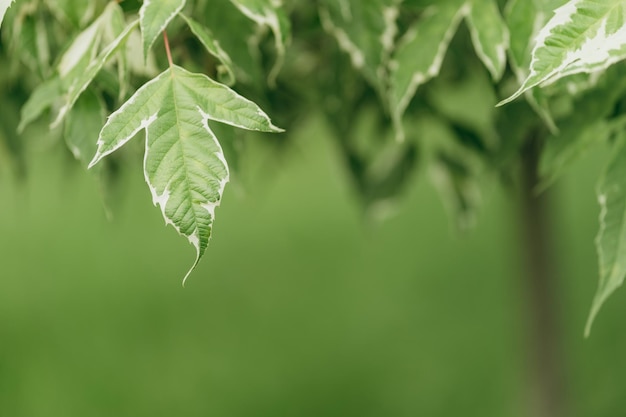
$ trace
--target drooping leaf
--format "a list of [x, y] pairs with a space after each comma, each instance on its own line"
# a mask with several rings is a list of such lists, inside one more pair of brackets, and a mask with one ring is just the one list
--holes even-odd
[[210, 54], [219, 60], [221, 64], [218, 68], [218, 72], [225, 76], [226, 78], [225, 84], [232, 85], [235, 83], [235, 78], [232, 66], [233, 65], [230, 57], [222, 48], [219, 42], [214, 37], [210, 30], [191, 18], [183, 14], [181, 15], [188, 25], [190, 29]]
[[0, 0], [0, 26], [1, 26], [4, 16], [7, 10], [15, 0]]
[[65, 142], [75, 158], [86, 166], [96, 151], [96, 142], [100, 131], [105, 121], [105, 109], [102, 100], [91, 89], [87, 89], [77, 100], [75, 108], [68, 114], [64, 128]]
[[185, 6], [186, 0], [145, 0], [139, 12], [141, 33], [142, 33], [144, 59], [147, 59], [149, 49], [157, 38], [163, 31], [169, 23]]
[[47, 77], [50, 66], [50, 50], [47, 29], [42, 12], [35, 8], [26, 6], [19, 8], [15, 7], [9, 27], [5, 27], [5, 33], [10, 33], [10, 46], [12, 54], [16, 58], [14, 62], [22, 62], [32, 71], [37, 74], [42, 78]]
[[419, 21], [409, 29], [399, 43], [390, 64], [390, 85], [389, 98], [391, 115], [397, 128], [400, 140], [403, 136], [401, 125], [401, 119], [409, 103], [415, 94], [418, 87], [437, 75], [439, 71], [450, 41], [455, 33], [462, 18], [467, 13], [468, 5], [452, 0], [440, 3], [427, 9]]
[[38, 118], [45, 110], [53, 105], [62, 95], [62, 82], [58, 77], [54, 77], [45, 81], [41, 84], [32, 92], [27, 101], [21, 108], [21, 113], [20, 122], [17, 129], [19, 133], [23, 132], [24, 128]]
[[399, 14], [398, 0], [349, 1], [323, 0], [320, 4], [319, 12], [321, 21], [326, 31], [335, 37], [340, 47], [350, 56], [352, 65], [362, 73], [369, 83], [383, 95], [386, 87], [387, 69], [389, 58], [395, 44], [395, 38], [398, 30], [396, 20]]
[[475, 51], [478, 56], [489, 71], [494, 81], [499, 81], [504, 72], [506, 63], [506, 52], [509, 47], [509, 34], [508, 29], [499, 11], [496, 0], [474, 0], [470, 2], [470, 9], [466, 18], [470, 32]]
[[219, 205], [224, 188], [229, 178], [228, 167], [218, 140], [210, 129], [207, 121], [211, 120], [250, 130], [277, 132], [282, 130], [273, 125], [267, 115], [255, 104], [239, 95], [227, 87], [212, 80], [204, 75], [191, 73], [177, 66], [173, 66], [139, 89], [129, 100], [110, 116], [97, 141], [98, 149], [89, 166], [93, 166], [104, 157], [124, 145], [140, 130], [146, 129], [144, 164], [144, 174], [155, 204], [159, 205], [166, 223], [171, 225], [196, 248], [196, 258], [190, 270], [185, 276], [185, 281], [205, 251], [210, 237], [215, 214], [215, 208]]
[[604, 173], [600, 179], [597, 189], [598, 200], [601, 207], [600, 222], [600, 227], [596, 242], [599, 259], [599, 267], [600, 275], [598, 288], [592, 304], [586, 327], [585, 334], [589, 334], [593, 321], [602, 305], [606, 300], [623, 282], [626, 271], [626, 187], [624, 183], [626, 176], [626, 136], [621, 132], [620, 136], [614, 147], [613, 154]]
[[283, 64], [286, 49], [290, 36], [290, 25], [289, 20], [283, 8], [281, 0], [230, 0], [244, 15], [255, 22], [260, 26], [266, 26], [272, 31], [274, 38], [277, 55], [277, 59], [268, 77], [268, 81], [270, 85], [274, 84], [277, 76]]
[[626, 57], [626, 0], [570, 0], [564, 5], [555, 10], [554, 14], [537, 36], [530, 65], [530, 72], [518, 91], [498, 104], [502, 105], [513, 100], [526, 91], [538, 85], [553, 82], [565, 76], [583, 72], [589, 73], [604, 69]]
[[95, 1], [75, 0], [46, 0], [47, 5], [50, 10], [61, 22], [70, 24], [76, 28], [83, 28], [92, 18], [99, 8], [99, 2]]
[[[521, 85], [528, 75], [533, 44], [539, 30], [546, 22], [548, 10], [544, 10], [549, 2], [542, 2], [523, 0], [510, 0], [505, 10], [505, 18], [510, 34], [509, 60], [514, 73]], [[531, 89], [524, 94], [529, 105], [542, 120], [553, 134], [559, 133], [555, 121], [548, 107], [548, 101], [545, 93], [539, 89]]]
[[594, 87], [576, 94], [572, 99], [571, 109], [576, 110], [566, 118], [560, 121], [560, 131], [548, 138], [540, 159], [539, 171], [541, 178], [541, 187], [543, 188], [549, 185], [555, 180], [574, 162], [584, 155], [591, 146], [608, 140], [622, 125], [621, 117], [614, 119], [607, 119], [614, 111], [616, 105], [626, 91], [625, 65], [613, 65], [594, 83]]
[[101, 51], [81, 74], [79, 74], [70, 87], [65, 99], [65, 104], [60, 109], [56, 119], [52, 124], [52, 127], [57, 126], [73, 106], [80, 94], [84, 91], [101, 69], [114, 53], [118, 51], [128, 37], [132, 30], [138, 25], [139, 21], [135, 20], [129, 24], [126, 28], [117, 38]]
[[[258, 46], [259, 39], [259, 28], [257, 24], [246, 16], [229, 0], [212, 0], [205, 7], [199, 11], [199, 15], [204, 15], [203, 24], [210, 29], [215, 38], [232, 59], [235, 76], [238, 82], [245, 83], [258, 89], [264, 89], [267, 82], [267, 78]], [[237, 36], [232, 36], [232, 27], [237, 27]]]

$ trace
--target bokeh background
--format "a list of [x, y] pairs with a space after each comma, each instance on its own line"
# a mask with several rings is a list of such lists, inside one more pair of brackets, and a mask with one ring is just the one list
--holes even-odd
[[[40, 145], [29, 151], [29, 176], [23, 181], [4, 174], [0, 179], [0, 417], [143, 416], [230, 417], [293, 417], [528, 416], [527, 332], [516, 192], [496, 189], [487, 197], [476, 228], [465, 234], [456, 232], [425, 175], [419, 170], [392, 217], [377, 223], [364, 217], [325, 124], [314, 114], [302, 123], [286, 153], [277, 153], [251, 139], [241, 175], [227, 188], [207, 254], [183, 289], [181, 280], [193, 259], [193, 249], [169, 227], [165, 228], [159, 211], [153, 207], [138, 163], [125, 169], [112, 220], [105, 216], [96, 180], [76, 166], [68, 167], [68, 156]], [[594, 246], [598, 212], [593, 186], [607, 152], [601, 149], [588, 155], [551, 189], [555, 216], [554, 233], [561, 267], [559, 308], [572, 416], [617, 417], [626, 411], [626, 291], [619, 291], [604, 307], [588, 340], [583, 339], [583, 327], [597, 281], [597, 264]]]

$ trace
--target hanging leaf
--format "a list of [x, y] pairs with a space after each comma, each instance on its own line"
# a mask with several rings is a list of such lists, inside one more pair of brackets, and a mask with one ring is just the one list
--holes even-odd
[[76, 159], [86, 166], [96, 151], [96, 142], [99, 133], [105, 121], [105, 106], [100, 97], [91, 89], [87, 89], [78, 99], [75, 108], [68, 115], [64, 128], [65, 141], [68, 147]]
[[260, 26], [267, 26], [273, 33], [277, 55], [277, 59], [268, 77], [268, 81], [270, 85], [274, 85], [277, 76], [283, 64], [285, 54], [290, 35], [290, 25], [289, 20], [283, 8], [280, 0], [230, 0], [243, 14]]
[[497, 3], [493, 0], [474, 0], [470, 2], [470, 8], [466, 19], [476, 54], [489, 71], [494, 81], [500, 80], [504, 72], [506, 64], [506, 53], [509, 47], [509, 34], [508, 29], [499, 11]]
[[350, 56], [352, 65], [362, 73], [369, 83], [383, 95], [386, 88], [387, 68], [390, 55], [395, 44], [395, 38], [398, 30], [396, 20], [399, 14], [398, 0], [348, 1], [322, 0], [319, 11], [321, 21], [326, 31], [335, 37], [340, 47]]
[[129, 24], [123, 32], [91, 61], [85, 70], [74, 79], [66, 95], [65, 104], [60, 109], [56, 119], [51, 126], [53, 127], [57, 126], [73, 106], [79, 96], [87, 87], [113, 54], [117, 52], [124, 43], [133, 29], [138, 25], [139, 21], [137, 20]]
[[211, 233], [216, 208], [219, 204], [226, 184], [229, 178], [229, 170], [220, 144], [208, 125], [208, 119], [246, 129], [269, 132], [283, 131], [274, 126], [267, 115], [255, 104], [239, 95], [227, 87], [212, 80], [204, 75], [191, 73], [179, 66], [173, 66], [140, 88], [129, 100], [110, 116], [97, 141], [98, 149], [89, 167], [93, 166], [106, 156], [122, 146], [141, 130], [146, 129], [144, 164], [144, 175], [152, 194], [154, 204], [159, 205], [166, 223], [171, 225], [196, 248], [196, 259], [184, 278], [183, 284], [206, 250]]
[[210, 54], [219, 60], [221, 64], [218, 68], [218, 72], [226, 77], [225, 84], [232, 85], [235, 83], [235, 78], [232, 66], [232, 62], [230, 57], [222, 48], [219, 42], [214, 37], [210, 30], [191, 18], [183, 14], [181, 15], [188, 25], [190, 29]]
[[7, 10], [15, 0], [0, 0], [0, 25], [1, 25], [5, 14]]
[[390, 85], [389, 98], [391, 114], [397, 129], [399, 139], [403, 138], [401, 119], [409, 103], [415, 94], [418, 87], [438, 74], [450, 41], [455, 33], [462, 18], [467, 12], [467, 5], [461, 4], [457, 1], [449, 1], [431, 7], [425, 11], [422, 17], [414, 26], [410, 28], [398, 44], [390, 64]]
[[529, 74], [520, 87], [513, 95], [498, 104], [501, 105], [510, 102], [528, 90], [540, 84], [551, 83], [565, 76], [583, 72], [589, 73], [604, 69], [626, 57], [626, 1], [622, 0], [571, 0], [564, 5], [555, 10], [553, 16], [538, 34], [532, 54]]
[[599, 259], [600, 278], [598, 288], [592, 304], [585, 331], [585, 335], [589, 335], [593, 321], [602, 305], [606, 300], [623, 282], [626, 271], [626, 189], [624, 185], [624, 178], [626, 178], [626, 138], [622, 132], [615, 146], [613, 155], [603, 175], [600, 179], [597, 190], [598, 200], [601, 207], [600, 222], [600, 229], [596, 239], [596, 243]]
[[57, 77], [46, 80], [33, 91], [25, 104], [21, 107], [20, 122], [17, 129], [18, 133], [22, 133], [25, 127], [38, 118], [46, 109], [50, 107], [61, 97], [63, 91], [61, 80]]
[[169, 23], [185, 6], [186, 0], [145, 0], [139, 12], [142, 37], [144, 59], [147, 59], [149, 50], [156, 39], [165, 29]]

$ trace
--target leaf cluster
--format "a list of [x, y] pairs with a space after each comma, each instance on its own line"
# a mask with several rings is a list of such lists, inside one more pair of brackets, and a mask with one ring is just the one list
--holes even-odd
[[[609, 294], [621, 284], [626, 273], [625, 193], [623, 169], [626, 72], [626, 0], [555, 0], [290, 0], [156, 0], [112, 2], [101, 1], [1, 0], [0, 4], [1, 44], [0, 99], [8, 122], [2, 123], [0, 156], [21, 167], [23, 140], [17, 133], [50, 125], [50, 136], [62, 140], [77, 159], [105, 176], [109, 169], [124, 164], [125, 153], [134, 159], [143, 153], [144, 176], [155, 203], [167, 221], [196, 248], [195, 266], [208, 245], [216, 208], [245, 143], [241, 130], [279, 132], [267, 113], [289, 132], [306, 114], [322, 113], [334, 133], [333, 139], [366, 214], [384, 215], [411, 183], [415, 172], [425, 172], [440, 193], [443, 202], [461, 229], [473, 225], [486, 191], [495, 184], [515, 185], [523, 150], [531, 144], [541, 147], [538, 190], [547, 188], [592, 146], [612, 145], [615, 152], [597, 186], [602, 220], [597, 241], [600, 263], [600, 283], [590, 321]], [[263, 136], [263, 141], [289, 147], [290, 135]], [[131, 139], [141, 131], [145, 132], [144, 146], [132, 148]]]

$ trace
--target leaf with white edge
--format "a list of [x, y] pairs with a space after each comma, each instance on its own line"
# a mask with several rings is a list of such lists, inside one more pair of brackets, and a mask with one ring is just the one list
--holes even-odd
[[165, 29], [171, 20], [182, 11], [187, 0], [145, 0], [139, 12], [143, 46], [144, 59], [147, 59], [149, 50], [156, 39]]
[[15, 0], [0, 0], [0, 25], [1, 25], [5, 14], [7, 10]]
[[506, 52], [509, 47], [509, 34], [508, 29], [499, 11], [497, 3], [493, 0], [472, 0], [470, 3], [470, 9], [466, 19], [476, 54], [489, 71], [494, 81], [500, 80], [504, 72], [506, 64]]
[[468, 5], [455, 1], [451, 1], [433, 6], [426, 10], [420, 20], [408, 30], [399, 43], [390, 63], [390, 81], [389, 98], [391, 115], [397, 130], [398, 139], [402, 140], [404, 136], [401, 125], [402, 116], [416, 92], [418, 87], [434, 77], [438, 75], [441, 66], [450, 41], [456, 31], [461, 20], [468, 12]]
[[[72, 70], [78, 66], [81, 61], [89, 63], [95, 58], [102, 34], [107, 22], [111, 20], [116, 11], [120, 12], [120, 7], [116, 2], [111, 2], [98, 18], [77, 36], [69, 47], [62, 56], [57, 68], [59, 73], [62, 78], [66, 77]], [[79, 71], [82, 72], [83, 68], [79, 68]]]
[[532, 54], [529, 74], [520, 87], [513, 95], [498, 104], [503, 105], [518, 97], [526, 91], [540, 84], [548, 84], [568, 75], [584, 72], [589, 73], [604, 69], [626, 57], [626, 0], [571, 0], [554, 11], [554, 15], [538, 34]]
[[216, 82], [202, 74], [195, 74], [175, 65], [140, 88], [131, 98], [109, 117], [101, 132], [97, 142], [98, 148], [89, 168], [98, 163], [102, 158], [120, 148], [141, 130], [146, 129], [144, 164], [144, 174], [155, 204], [159, 206], [167, 225], [171, 224], [179, 234], [187, 238], [196, 250], [196, 259], [184, 278], [183, 284], [198, 263], [205, 251], [210, 237], [216, 208], [220, 202], [225, 185], [229, 178], [228, 167], [219, 142], [209, 127], [208, 119], [246, 129], [269, 132], [283, 131], [274, 126], [267, 115], [255, 104], [236, 93], [226, 86]]
[[139, 21], [135, 20], [129, 24], [126, 28], [115, 40], [105, 47], [89, 65], [73, 82], [66, 95], [65, 104], [61, 108], [55, 120], [51, 126], [55, 127], [61, 122], [68, 112], [73, 106], [80, 95], [87, 87], [102, 68], [106, 62], [110, 59], [112, 55], [118, 51], [134, 28], [138, 25]]
[[37, 86], [21, 109], [20, 122], [17, 129], [18, 133], [22, 133], [25, 127], [36, 119], [47, 109], [52, 106], [55, 102], [61, 98], [63, 92], [61, 80], [56, 76], [45, 81], [41, 85]]
[[585, 330], [585, 336], [589, 335], [592, 323], [602, 305], [606, 300], [623, 282], [626, 271], [626, 185], [623, 181], [626, 177], [626, 138], [622, 132], [619, 139], [615, 144], [614, 153], [604, 173], [600, 179], [597, 189], [598, 200], [601, 207], [600, 220], [600, 227], [596, 242], [599, 259], [599, 267], [600, 275], [598, 288], [592, 304]]
[[342, 50], [350, 56], [353, 67], [362, 72], [367, 81], [383, 95], [386, 86], [388, 60], [395, 45], [395, 40], [398, 30], [396, 22], [399, 12], [398, 0], [348, 1], [325, 0], [320, 2], [319, 15], [324, 29], [334, 37]]
[[[509, 62], [520, 84], [524, 81], [528, 74], [533, 44], [535, 38], [542, 26], [546, 23], [547, 13], [544, 9], [547, 5], [542, 3], [543, 9], [537, 1], [519, 0], [510, 0], [505, 9], [505, 18], [510, 34]], [[552, 134], [558, 134], [558, 129], [548, 107], [546, 94], [542, 90], [534, 89], [526, 92], [525, 97], [529, 105], [544, 122]]]
[[75, 108], [69, 113], [64, 126], [64, 130], [65, 142], [75, 158], [86, 166], [96, 151], [97, 146], [96, 143], [99, 133], [105, 121], [105, 106], [100, 97], [91, 89], [87, 89], [78, 99]]
[[275, 46], [277, 54], [277, 59], [268, 77], [268, 84], [274, 85], [277, 76], [283, 64], [286, 48], [290, 38], [290, 25], [289, 20], [282, 6], [282, 0], [230, 0], [243, 14], [260, 26], [265, 26], [269, 27], [273, 34], [275, 42]]
[[190, 29], [211, 55], [219, 60], [222, 64], [217, 68], [219, 74], [226, 77], [225, 85], [233, 85], [235, 82], [235, 77], [232, 66], [232, 61], [230, 57], [222, 48], [219, 42], [214, 37], [210, 30], [191, 18], [183, 14], [181, 15], [188, 25]]

